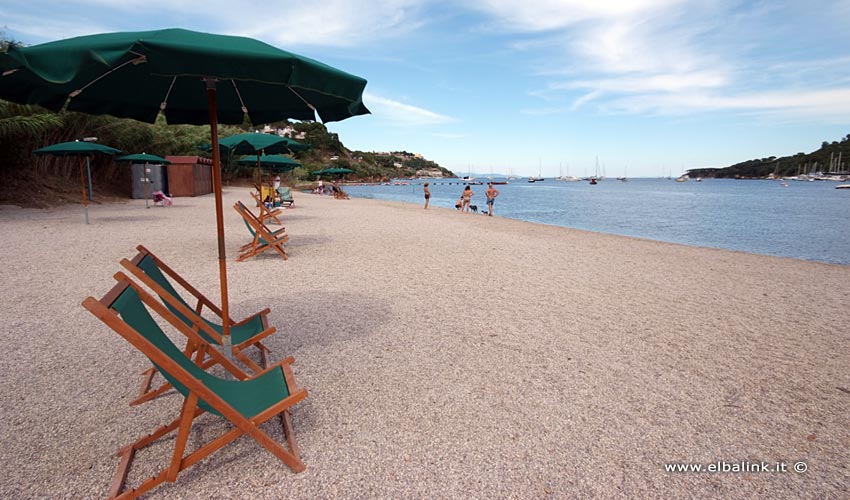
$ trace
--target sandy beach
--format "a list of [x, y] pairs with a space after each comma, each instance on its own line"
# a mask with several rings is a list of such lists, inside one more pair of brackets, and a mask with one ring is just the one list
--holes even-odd
[[[280, 330], [267, 341], [275, 360], [294, 355], [296, 378], [310, 395], [293, 409], [293, 425], [307, 470], [297, 475], [249, 438], [242, 437], [144, 498], [265, 498], [850, 498], [850, 267], [676, 245], [376, 200], [342, 200], [296, 193], [296, 208], [284, 211], [289, 261], [268, 253], [238, 264], [235, 252], [249, 237], [232, 204], [249, 198], [247, 188], [225, 188], [225, 208], [231, 312], [238, 319], [270, 306], [270, 322]], [[173, 393], [136, 408], [128, 407], [149, 361], [80, 305], [86, 296], [100, 297], [112, 287], [120, 258], [134, 256], [136, 244], [144, 244], [214, 300], [219, 300], [213, 196], [176, 199], [173, 207], [145, 209], [143, 200], [92, 206], [87, 227], [79, 205], [47, 210], [0, 207], [0, 288], [3, 349], [0, 353], [0, 460], [6, 468], [0, 498], [104, 498], [116, 466], [117, 449], [177, 416], [183, 399]], [[788, 472], [689, 473], [665, 471], [665, 464], [713, 464], [785, 462]], [[129, 482], [136, 485], [170, 460], [172, 440], [138, 453]], [[193, 428], [190, 448], [230, 427], [220, 419], [205, 414]], [[273, 421], [262, 427], [280, 440], [283, 435]], [[806, 463], [805, 473], [793, 471], [797, 462]]]

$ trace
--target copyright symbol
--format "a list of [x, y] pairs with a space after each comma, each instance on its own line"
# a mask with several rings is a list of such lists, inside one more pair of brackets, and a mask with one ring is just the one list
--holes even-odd
[[808, 467], [806, 463], [804, 462], [796, 462], [793, 466], [794, 471], [798, 473], [802, 473], [806, 472]]

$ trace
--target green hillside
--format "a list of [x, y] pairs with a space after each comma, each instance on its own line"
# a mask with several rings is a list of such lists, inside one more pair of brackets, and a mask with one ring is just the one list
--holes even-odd
[[850, 168], [850, 133], [840, 141], [823, 142], [820, 148], [810, 153], [801, 152], [792, 156], [778, 157], [771, 156], [767, 158], [749, 160], [725, 168], [711, 169], [695, 169], [689, 170], [689, 177], [740, 178], [765, 178], [772, 174], [778, 177], [794, 176], [805, 173], [816, 172], [829, 172], [832, 160], [833, 170], [847, 172]]
[[[55, 113], [36, 107], [0, 101], [0, 203], [23, 204], [29, 206], [45, 206], [64, 202], [66, 191], [78, 193], [78, 164], [63, 158], [33, 156], [32, 151], [47, 145], [95, 136], [98, 143], [117, 148], [129, 153], [145, 152], [160, 155], [211, 156], [201, 148], [209, 142], [209, 126], [167, 125], [162, 115], [153, 125], [132, 120], [70, 112]], [[348, 175], [349, 180], [377, 181], [393, 177], [408, 177], [427, 172], [450, 177], [451, 172], [428, 160], [402, 151], [386, 154], [351, 151], [344, 146], [337, 134], [330, 133], [323, 124], [312, 122], [287, 123], [283, 122], [271, 126], [294, 128], [296, 136], [304, 136], [298, 141], [311, 145], [310, 150], [292, 155], [304, 166], [285, 176], [284, 182], [292, 184], [316, 179], [310, 172], [332, 166], [351, 168], [355, 173]], [[92, 163], [92, 179], [97, 193], [126, 197], [130, 189], [129, 169], [113, 162], [110, 158], [93, 158]], [[253, 169], [238, 166], [236, 157], [222, 156], [223, 179], [226, 183], [252, 179]], [[219, 126], [219, 136], [224, 137], [257, 129], [248, 121], [240, 126]]]

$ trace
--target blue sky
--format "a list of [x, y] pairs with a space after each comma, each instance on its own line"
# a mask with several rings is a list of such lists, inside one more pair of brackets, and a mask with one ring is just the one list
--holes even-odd
[[399, 0], [298, 2], [161, 0], [15, 1], [0, 4], [6, 36], [28, 44], [108, 31], [135, 31], [173, 27], [254, 37], [368, 79], [364, 101], [374, 114], [327, 125], [349, 148], [370, 151], [404, 150], [418, 152], [456, 172], [536, 174], [594, 174], [596, 157], [608, 176], [657, 176], [697, 167], [721, 167], [749, 159], [813, 151], [824, 141], [841, 140], [850, 130], [850, 0], [809, 2], [705, 0], [521, 0], [443, 1]]

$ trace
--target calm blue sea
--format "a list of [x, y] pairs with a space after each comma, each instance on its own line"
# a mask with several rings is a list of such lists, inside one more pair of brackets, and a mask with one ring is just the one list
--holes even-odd
[[[850, 265], [850, 190], [836, 190], [837, 182], [810, 182], [788, 181], [789, 187], [782, 187], [778, 181], [715, 179], [679, 183], [666, 179], [630, 179], [627, 183], [608, 178], [596, 185], [585, 182], [562, 182], [551, 179], [531, 184], [522, 178], [497, 187], [500, 192], [494, 212], [498, 216], [534, 222], [704, 247], [710, 247]], [[424, 204], [422, 181], [410, 181], [408, 186], [346, 186], [351, 196]], [[432, 180], [430, 184], [432, 206], [453, 208], [464, 187], [455, 180]], [[485, 195], [487, 185], [475, 185], [473, 201], [480, 209], [486, 210]]]

